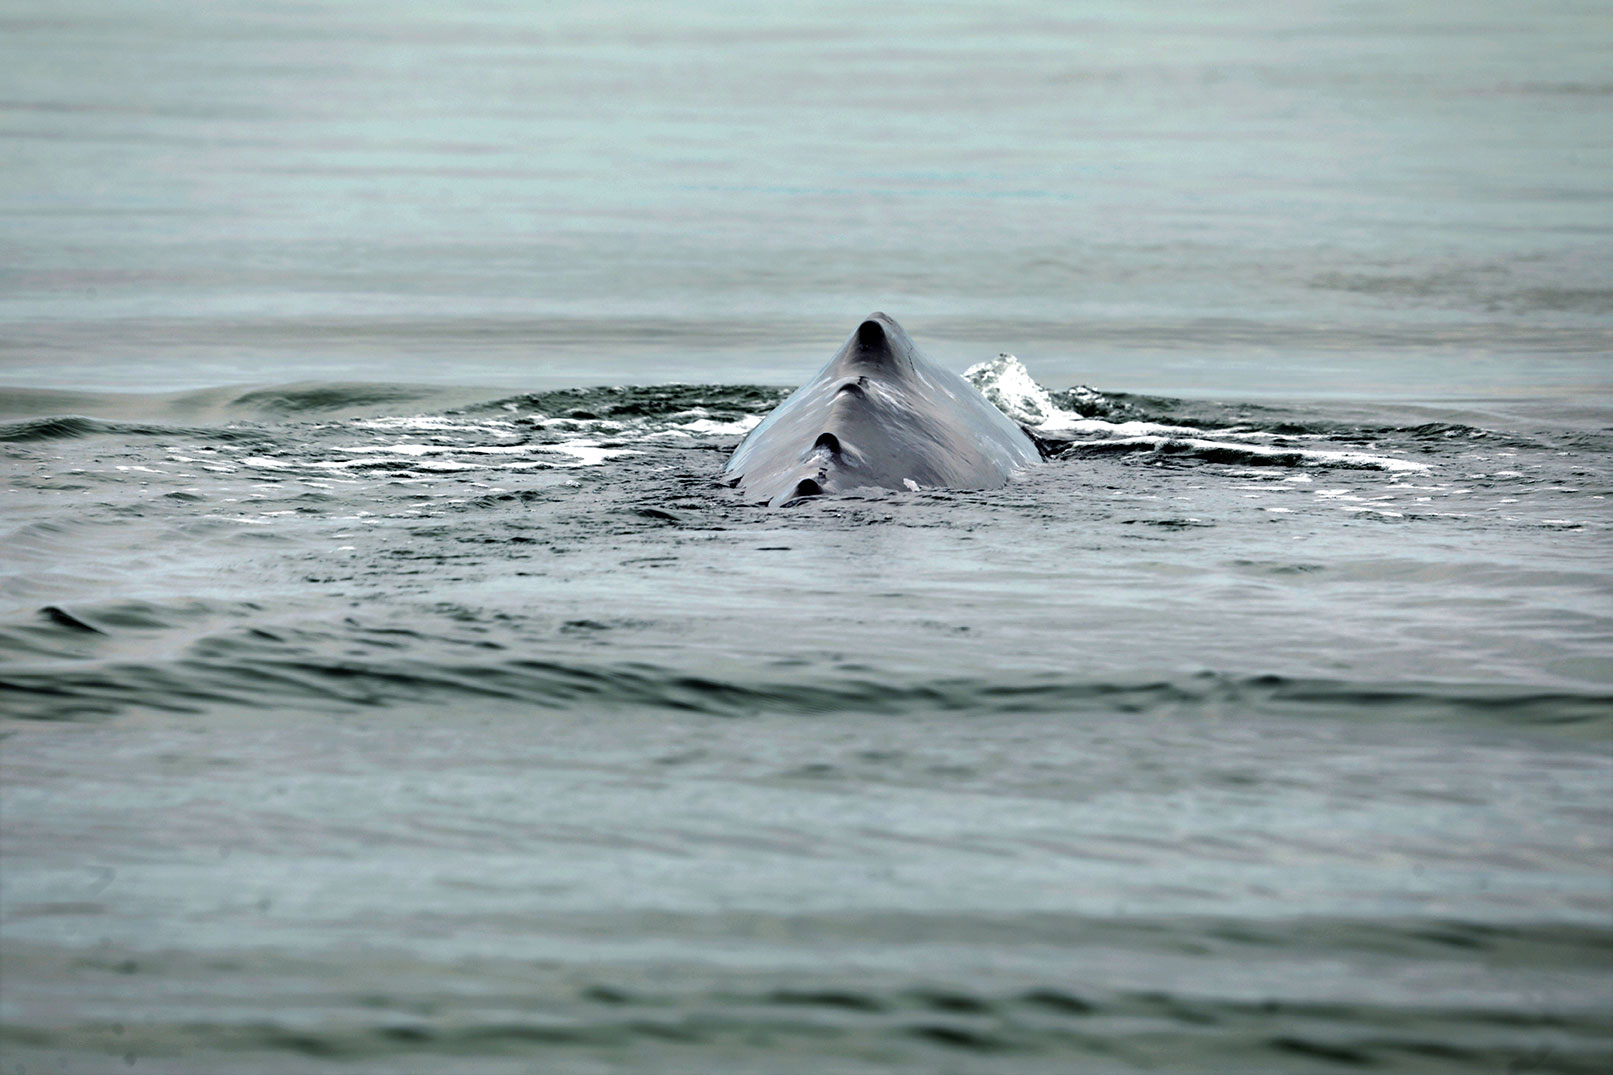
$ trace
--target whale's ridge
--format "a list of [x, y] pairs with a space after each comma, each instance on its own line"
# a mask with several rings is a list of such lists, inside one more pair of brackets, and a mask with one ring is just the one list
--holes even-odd
[[890, 315], [877, 311], [864, 318], [822, 369], [770, 413], [737, 447], [724, 470], [724, 479], [748, 500], [777, 507], [809, 497], [831, 495], [863, 489], [910, 490], [922, 488], [985, 489], [1001, 486], [1020, 468], [1040, 461], [1043, 455], [1026, 432], [983, 397], [966, 379], [932, 362]]

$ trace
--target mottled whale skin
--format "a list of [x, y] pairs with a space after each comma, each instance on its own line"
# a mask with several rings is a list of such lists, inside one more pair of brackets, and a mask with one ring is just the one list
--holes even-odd
[[923, 354], [894, 319], [877, 311], [864, 320], [825, 367], [771, 412], [737, 447], [722, 475], [749, 502], [780, 506], [802, 498], [862, 489], [914, 489], [928, 487], [968, 490], [1000, 487], [1018, 469], [1041, 460], [1040, 451], [1026, 432], [989, 402], [961, 376], [936, 365]]

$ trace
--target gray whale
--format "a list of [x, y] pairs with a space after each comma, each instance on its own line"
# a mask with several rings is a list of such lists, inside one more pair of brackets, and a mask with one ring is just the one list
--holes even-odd
[[801, 498], [864, 489], [984, 489], [1002, 486], [1015, 470], [1041, 460], [1035, 441], [961, 377], [932, 363], [893, 318], [877, 311], [864, 320], [825, 367], [771, 412], [736, 448], [722, 474], [748, 501], [779, 506]]

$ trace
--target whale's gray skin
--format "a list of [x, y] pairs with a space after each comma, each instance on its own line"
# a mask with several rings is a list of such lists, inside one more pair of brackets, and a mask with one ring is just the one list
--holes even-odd
[[1001, 487], [1015, 470], [1041, 460], [1040, 450], [1027, 434], [957, 374], [937, 366], [922, 353], [894, 319], [877, 311], [864, 320], [826, 366], [769, 414], [739, 445], [725, 467], [724, 478], [750, 502], [779, 506], [806, 497], [870, 488], [900, 490], [927, 487], [982, 489]]

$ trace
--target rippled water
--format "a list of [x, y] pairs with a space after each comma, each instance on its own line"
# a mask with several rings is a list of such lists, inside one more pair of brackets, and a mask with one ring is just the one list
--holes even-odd
[[[1613, 1058], [1613, 471], [1606, 18], [1595, 6], [979, 7], [790, 8], [500, 6], [13, 4], [3, 18], [0, 315], [0, 1070], [14, 1071], [1512, 1071], [1601, 1072]], [[875, 307], [1036, 433], [1050, 458], [995, 492], [927, 490], [759, 508], [716, 480], [733, 446]]]
[[[715, 479], [723, 458], [782, 390], [709, 386], [564, 391], [441, 405], [450, 392], [356, 387], [141, 397], [141, 419], [29, 418], [0, 425], [8, 465], [5, 666], [7, 1015], [14, 1048], [143, 1058], [160, 1070], [470, 1062], [476, 1071], [548, 1066], [928, 1068], [953, 1053], [964, 1070], [1264, 1066], [1355, 1061], [1416, 1070], [1494, 1066], [1536, 1057], [1547, 1070], [1591, 1070], [1607, 1048], [1609, 717], [1605, 432], [1552, 414], [1227, 406], [1075, 390], [1047, 396], [1002, 361], [975, 373], [990, 395], [1038, 427], [1057, 457], [997, 493], [924, 492], [804, 503], [783, 513], [742, 503]], [[126, 399], [82, 396], [66, 411], [114, 413]]]

